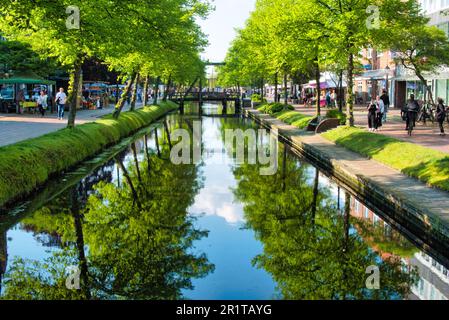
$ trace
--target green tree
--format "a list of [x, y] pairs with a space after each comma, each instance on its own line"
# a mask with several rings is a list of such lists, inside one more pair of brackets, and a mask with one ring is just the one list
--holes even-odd
[[[270, 273], [277, 283], [281, 298], [292, 300], [304, 299], [401, 299], [407, 295], [416, 278], [415, 272], [404, 272], [402, 263], [399, 259], [381, 260], [376, 252], [355, 232], [351, 232], [350, 202], [348, 193], [344, 214], [337, 209], [334, 201], [327, 189], [320, 187], [318, 172], [303, 164], [298, 165], [297, 159], [285, 153], [278, 159], [281, 166], [277, 175], [265, 177], [259, 175], [258, 166], [245, 165], [235, 170], [238, 185], [234, 192], [236, 196], [244, 205], [245, 216], [249, 227], [255, 230], [257, 238], [262, 242], [265, 251], [254, 259], [254, 264]], [[370, 266], [377, 266], [381, 273], [381, 290], [367, 290], [366, 285], [366, 269]]]
[[[160, 155], [146, 146], [149, 139], [145, 138], [132, 145], [129, 151], [131, 158], [129, 162], [123, 162], [123, 156], [115, 158], [120, 172], [119, 181], [103, 181], [95, 185], [95, 192], [90, 195], [86, 205], [77, 206], [89, 192], [90, 188], [81, 193], [79, 186], [70, 191], [64, 198], [68, 209], [60, 214], [60, 204], [48, 206], [25, 221], [28, 228], [60, 237], [64, 251], [43, 262], [18, 260], [13, 263], [4, 281], [4, 299], [85, 299], [90, 297], [100, 299], [182, 299], [182, 290], [192, 288], [192, 279], [206, 276], [214, 268], [205, 255], [191, 250], [193, 242], [207, 236], [208, 232], [194, 228], [195, 219], [186, 213], [202, 185], [196, 165], [173, 165], [168, 158], [170, 151], [168, 144], [158, 137]], [[76, 265], [82, 270], [84, 263], [86, 267], [86, 280], [82, 280], [83, 290], [75, 295], [65, 288], [66, 266]], [[189, 127], [184, 123], [175, 123], [174, 127]], [[172, 201], [174, 195], [178, 201]], [[66, 257], [63, 262], [59, 257]]]
[[0, 68], [7, 72], [11, 71], [14, 73], [24, 74], [25, 73], [33, 73], [43, 77], [46, 77], [54, 71], [56, 64], [52, 59], [46, 59], [44, 60], [28, 46], [16, 41], [0, 41]]

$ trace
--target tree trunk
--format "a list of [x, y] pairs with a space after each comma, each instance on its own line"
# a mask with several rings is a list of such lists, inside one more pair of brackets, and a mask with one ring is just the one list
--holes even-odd
[[[346, 283], [349, 276], [347, 271], [348, 269], [348, 256], [350, 249], [350, 205], [351, 197], [349, 193], [350, 192], [346, 192], [345, 197], [345, 201], [344, 224], [344, 239], [342, 251], [343, 251], [341, 257], [343, 262], [342, 265], [342, 283]], [[346, 290], [343, 290], [342, 295], [342, 300], [346, 300], [347, 298]]]
[[184, 93], [183, 98], [182, 100], [184, 101], [189, 93], [190, 93], [195, 85], [199, 78], [200, 77], [196, 77], [195, 79], [190, 85], [187, 91]]
[[276, 71], [275, 78], [275, 97], [274, 102], [279, 102], [278, 99], [278, 74]]
[[84, 242], [84, 237], [83, 232], [82, 223], [78, 201], [77, 190], [75, 187], [72, 190], [72, 215], [74, 220], [74, 224], [76, 237], [76, 245], [78, 253], [78, 258], [80, 266], [80, 277], [82, 289], [85, 299], [90, 300], [91, 298], [91, 293], [89, 288], [89, 284], [88, 269], [87, 260], [85, 255]]
[[144, 136], [145, 152], [147, 160], [147, 170], [149, 176], [151, 172], [151, 159], [148, 144], [148, 135], [146, 135]]
[[287, 145], [285, 144], [284, 143], [283, 161], [282, 184], [282, 189], [285, 194], [287, 185], [286, 187], [287, 169]]
[[315, 224], [317, 209], [318, 204], [319, 188], [319, 171], [320, 170], [316, 169], [315, 179], [314, 182], [313, 195], [311, 213], [311, 218], [312, 224]]
[[316, 116], [321, 116], [321, 82], [320, 84], [321, 76], [320, 69], [318, 61], [318, 58], [316, 58], [315, 67], [315, 79], [317, 84], [316, 89], [317, 89], [316, 96]]
[[202, 96], [203, 86], [202, 82], [202, 78], [200, 78], [199, 83], [199, 99], [200, 111], [201, 114], [202, 110], [202, 102], [203, 104]]
[[67, 128], [74, 128], [75, 126], [76, 113], [78, 108], [79, 108], [80, 102], [79, 96], [81, 91], [80, 87], [82, 84], [82, 63], [78, 61], [75, 66], [71, 81], [71, 92], [69, 93], [70, 99], [69, 103], [70, 103], [69, 115], [68, 119], [68, 123]]
[[159, 91], [160, 79], [159, 75], [156, 80], [156, 87], [153, 100], [153, 105], [157, 105], [158, 101]]
[[140, 76], [137, 72], [137, 74], [135, 77], [135, 81], [132, 95], [131, 102], [130, 111], [134, 111], [136, 106], [137, 96], [138, 91], [138, 87], [140, 80]]
[[350, 53], [348, 59], [348, 83], [347, 92], [348, 90], [346, 103], [347, 105], [347, 126], [354, 126], [354, 114], [353, 110], [354, 100], [353, 88], [354, 84], [354, 80], [353, 76], [354, 70], [354, 57], [352, 53]]
[[433, 96], [431, 88], [428, 84], [426, 79], [425, 79], [421, 73], [422, 72], [417, 71], [416, 74], [417, 76], [423, 84], [426, 89], [427, 93], [428, 100], [429, 100], [432, 106], [435, 106], [435, 102]]
[[7, 244], [8, 240], [7, 239], [7, 232], [6, 230], [0, 232], [0, 292], [2, 292], [2, 278], [5, 272], [6, 272], [7, 264], [7, 259], [8, 255]]
[[161, 152], [159, 142], [159, 140], [157, 128], [155, 130], [155, 140], [157, 153], [159, 158], [161, 158]]
[[343, 72], [344, 71], [340, 70], [339, 77], [339, 84], [338, 99], [338, 103], [339, 111], [342, 112], [343, 112], [343, 98], [344, 94], [343, 83]]
[[[376, 49], [374, 47], [372, 50], [372, 70], [377, 70], [378, 68], [378, 60], [377, 56], [378, 54]], [[376, 99], [378, 94], [378, 85], [377, 80], [373, 80], [371, 81], [372, 85], [371, 95], [372, 99]]]
[[168, 140], [170, 150], [172, 149], [172, 145], [170, 133], [168, 123], [166, 119], [164, 122], [164, 126], [167, 137], [167, 142]]
[[142, 179], [139, 164], [138, 158], [136, 145], [135, 142], [131, 144], [131, 147], [133, 154], [134, 161], [136, 169], [138, 180], [140, 185], [141, 183], [142, 185]]
[[167, 81], [166, 87], [164, 92], [163, 101], [166, 102], [168, 97], [168, 95], [171, 85], [171, 77], [172, 77], [170, 73], [168, 80]]
[[143, 107], [146, 107], [148, 103], [148, 99], [149, 83], [150, 79], [149, 75], [146, 75], [145, 80], [143, 92]]
[[139, 200], [137, 192], [126, 168], [121, 160], [117, 157], [116, 156], [116, 161], [122, 172], [131, 190], [133, 197], [134, 200], [137, 204], [139, 209], [142, 209], [141, 204]]
[[284, 104], [287, 105], [288, 103], [288, 98], [287, 81], [287, 75], [285, 72], [284, 77]]
[[130, 78], [126, 87], [118, 103], [115, 107], [115, 109], [113, 115], [113, 116], [117, 120], [120, 115], [124, 106], [130, 91], [134, 83], [134, 80], [136, 76], [136, 73], [133, 73]]

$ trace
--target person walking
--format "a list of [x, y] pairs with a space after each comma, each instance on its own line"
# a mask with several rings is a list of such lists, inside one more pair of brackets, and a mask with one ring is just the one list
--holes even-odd
[[60, 88], [59, 91], [56, 96], [55, 101], [57, 105], [58, 116], [58, 120], [62, 120], [64, 117], [65, 105], [67, 101], [67, 96], [65, 93], [63, 88]]
[[445, 136], [444, 123], [444, 122], [446, 118], [446, 107], [444, 104], [444, 100], [440, 98], [438, 100], [438, 104], [436, 110], [436, 118], [438, 122], [440, 130], [440, 136]]
[[390, 104], [390, 100], [389, 95], [388, 95], [386, 90], [384, 89], [382, 94], [380, 98], [383, 101], [385, 109], [384, 111], [383, 118], [383, 122], [386, 123], [387, 121], [387, 115], [389, 111]]
[[384, 102], [379, 95], [376, 99], [377, 107], [377, 127], [380, 128], [382, 127], [383, 123], [384, 115], [386, 111], [385, 110], [385, 106]]
[[333, 107], [338, 108], [338, 97], [336, 91], [337, 90], [333, 90], [331, 96], [331, 102]]
[[325, 97], [326, 103], [326, 107], [330, 108], [331, 106], [332, 101], [330, 91], [328, 90], [327, 89]]
[[418, 103], [415, 99], [415, 98], [414, 94], [410, 95], [410, 98], [405, 109], [406, 115], [406, 123], [407, 121], [406, 131], [410, 130], [409, 129], [409, 123], [413, 123], [413, 127], [417, 126], [416, 125], [416, 120], [420, 107]]
[[37, 101], [39, 111], [44, 118], [45, 114], [45, 113], [48, 107], [48, 97], [45, 91], [40, 91], [40, 95], [38, 96]]
[[378, 123], [377, 118], [378, 106], [375, 100], [372, 100], [368, 106], [367, 105], [368, 115], [368, 124], [369, 130], [370, 132], [374, 132], [377, 131], [377, 125]]

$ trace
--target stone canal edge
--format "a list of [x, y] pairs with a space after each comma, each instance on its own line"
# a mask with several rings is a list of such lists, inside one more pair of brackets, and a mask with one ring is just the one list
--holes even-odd
[[449, 259], [447, 255], [442, 257], [441, 252], [449, 253], [449, 194], [444, 191], [430, 187], [418, 180], [407, 176], [396, 170], [337, 145], [316, 134], [312, 134], [285, 123], [271, 116], [252, 109], [245, 109], [243, 113], [265, 127], [272, 130], [297, 153], [304, 156], [327, 173], [329, 177], [336, 180], [357, 198], [374, 207], [381, 216], [408, 235], [409, 239], [419, 245], [425, 250], [433, 251], [438, 250], [434, 254], [445, 260]]

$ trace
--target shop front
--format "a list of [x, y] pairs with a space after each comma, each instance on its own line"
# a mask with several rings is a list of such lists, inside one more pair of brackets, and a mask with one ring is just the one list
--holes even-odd
[[358, 104], [366, 104], [377, 97], [382, 95], [385, 89], [388, 93], [391, 101], [393, 101], [392, 97], [394, 96], [395, 86], [393, 85], [394, 71], [388, 68], [385, 69], [379, 69], [366, 71], [355, 79], [355, 87], [354, 89], [356, 101], [354, 101]]
[[22, 113], [36, 109], [36, 101], [41, 91], [45, 91], [49, 98], [49, 108], [52, 113], [52, 106], [53, 106], [51, 97], [54, 95], [54, 88], [55, 82], [43, 79], [33, 74], [24, 74], [20, 75], [18, 74], [11, 77], [0, 79], [0, 112], [5, 113]]

